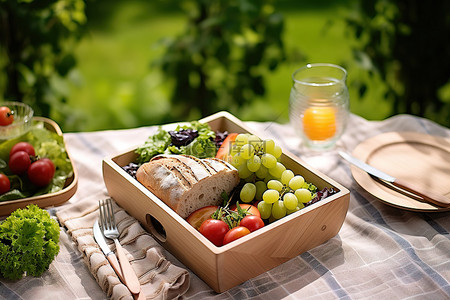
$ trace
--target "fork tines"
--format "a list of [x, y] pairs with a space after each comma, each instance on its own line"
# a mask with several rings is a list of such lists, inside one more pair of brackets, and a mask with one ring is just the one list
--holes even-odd
[[100, 222], [102, 226], [102, 230], [112, 230], [116, 226], [114, 212], [112, 204], [111, 198], [106, 198], [108, 199], [103, 199], [99, 201], [100, 221]]

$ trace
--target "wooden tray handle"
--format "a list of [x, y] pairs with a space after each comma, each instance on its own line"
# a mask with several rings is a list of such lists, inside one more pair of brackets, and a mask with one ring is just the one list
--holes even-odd
[[432, 191], [423, 189], [417, 186], [411, 184], [403, 180], [399, 179], [395, 179], [395, 180], [392, 184], [407, 191], [412, 193], [421, 197], [426, 201], [436, 205], [440, 207], [450, 207], [450, 199], [442, 195], [436, 193]]

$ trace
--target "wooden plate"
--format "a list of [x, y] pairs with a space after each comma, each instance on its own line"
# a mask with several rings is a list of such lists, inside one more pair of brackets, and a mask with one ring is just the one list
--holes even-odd
[[[443, 138], [412, 132], [390, 132], [375, 136], [359, 144], [353, 152], [354, 156], [367, 163], [397, 178], [401, 178], [414, 184], [450, 198], [450, 140]], [[412, 211], [433, 212], [449, 211], [450, 208], [441, 208], [394, 190], [379, 182], [357, 167], [351, 166], [352, 175], [359, 185], [382, 202], [395, 207]]]
[[[30, 204], [34, 204], [42, 208], [58, 205], [62, 204], [68, 200], [73, 196], [77, 189], [78, 179], [78, 175], [72, 159], [69, 152], [66, 150], [69, 158], [72, 164], [73, 170], [73, 175], [67, 179], [64, 188], [58, 192], [20, 199], [0, 202], [0, 216], [6, 216], [10, 214], [15, 210], [19, 208], [23, 208]], [[63, 134], [60, 128], [57, 123], [50, 119], [42, 117], [34, 117], [33, 120], [43, 122], [46, 129], [55, 133], [61, 136]]]

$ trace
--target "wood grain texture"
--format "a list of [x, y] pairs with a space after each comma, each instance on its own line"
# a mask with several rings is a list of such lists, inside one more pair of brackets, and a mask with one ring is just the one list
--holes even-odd
[[138, 278], [129, 261], [120, 243], [117, 238], [114, 241], [116, 248], [116, 254], [119, 260], [120, 264], [121, 273], [125, 284], [128, 288], [132, 294], [139, 294], [141, 289], [140, 284]]
[[[75, 167], [72, 159], [69, 152], [66, 147], [66, 151], [73, 168], [73, 175], [67, 179], [64, 188], [58, 192], [20, 199], [0, 202], [0, 216], [5, 216], [10, 214], [15, 210], [19, 208], [24, 208], [30, 204], [34, 204], [42, 208], [59, 205], [65, 202], [71, 198], [75, 193], [77, 189], [78, 181], [78, 173]], [[57, 123], [50, 119], [42, 117], [34, 117], [33, 120], [43, 122], [45, 128], [61, 136], [63, 135], [61, 130]]]
[[[450, 140], [438, 137], [412, 132], [390, 132], [375, 136], [359, 144], [353, 151], [354, 156], [382, 171], [422, 190], [428, 190], [450, 199]], [[405, 192], [396, 190], [379, 182], [357, 167], [351, 166], [352, 174], [359, 185], [379, 200], [386, 204], [399, 208], [413, 211], [428, 212], [434, 212], [449, 211], [450, 209], [433, 205]]]
[[[103, 170], [104, 180], [110, 196], [131, 215], [138, 219], [147, 230], [169, 251], [217, 292], [223, 292], [245, 281], [271, 269], [327, 241], [338, 233], [344, 221], [348, 208], [350, 196], [347, 189], [326, 176], [312, 169], [298, 158], [284, 151], [281, 161], [296, 174], [302, 174], [306, 180], [315, 184], [318, 188], [331, 187], [338, 189], [338, 193], [279, 220], [233, 242], [221, 247], [216, 247], [162, 201], [124, 171], [121, 167], [134, 160], [136, 156], [133, 149], [127, 152], [103, 160]], [[208, 123], [215, 130], [234, 132], [248, 132], [259, 135], [249, 129], [238, 119], [226, 112], [221, 112], [201, 120]], [[165, 230], [158, 230], [154, 220], [160, 223]]]
[[437, 206], [446, 208], [450, 208], [450, 198], [440, 194], [436, 193], [432, 190], [428, 188], [429, 187], [424, 188], [420, 186], [403, 179], [396, 178], [392, 184], [397, 187], [411, 193], [427, 202], [431, 203]]
[[[120, 265], [116, 255], [112, 252], [107, 255], [106, 256], [112, 267], [122, 283], [126, 284], [126, 283], [121, 270], [121, 265]], [[133, 299], [137, 299], [141, 300], [142, 299], [146, 299], [142, 290], [141, 286], [139, 284], [139, 289], [137, 293], [133, 293], [131, 289], [130, 291], [133, 295]]]

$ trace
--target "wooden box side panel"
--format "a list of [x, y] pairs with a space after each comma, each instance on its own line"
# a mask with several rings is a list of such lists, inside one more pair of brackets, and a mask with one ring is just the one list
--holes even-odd
[[151, 215], [163, 225], [168, 239], [159, 241], [162, 245], [217, 292], [222, 292], [275, 267], [304, 252], [309, 250], [325, 242], [337, 234], [341, 227], [348, 209], [349, 199], [349, 194], [335, 195], [304, 209], [297, 213], [286, 217], [262, 229], [250, 236], [244, 237], [232, 244], [218, 248], [220, 253], [215, 253], [211, 248], [205, 245], [209, 243], [188, 224], [143, 187], [139, 187], [140, 183], [133, 180], [127, 180], [127, 175], [123, 170], [117, 169], [117, 165], [112, 161], [104, 161], [104, 176], [109, 194], [126, 210], [140, 221], [146, 230], [154, 234], [154, 228], [149, 222], [147, 215]]
[[221, 270], [219, 279], [221, 292], [229, 289], [249, 279], [257, 276], [305, 252], [327, 241], [338, 233], [344, 221], [348, 209], [349, 201], [349, 193], [339, 198], [324, 203], [318, 208], [312, 209], [303, 213], [299, 217], [294, 217], [289, 220], [289, 216], [279, 224], [276, 225], [276, 229], [267, 227], [267, 231], [260, 235], [252, 238], [250, 243], [245, 243], [245, 240], [239, 241], [239, 244], [224, 252], [220, 257], [218, 264], [219, 271]]
[[[118, 203], [132, 215], [138, 219], [149, 232], [153, 233], [154, 229], [149, 223], [147, 215], [151, 215], [163, 225], [167, 238], [159, 241], [162, 245], [202, 279], [217, 292], [223, 292], [284, 262], [327, 241], [338, 233], [344, 221], [349, 205], [349, 190], [325, 176], [313, 170], [296, 157], [288, 153], [283, 153], [282, 160], [286, 167], [303, 176], [309, 182], [313, 183], [320, 189], [326, 187], [338, 189], [338, 193], [298, 212], [286, 217], [232, 243], [221, 247], [215, 247], [178, 215], [138, 182], [130, 177], [121, 167], [136, 159], [136, 155], [133, 150], [126, 153], [104, 161], [104, 179], [109, 193]], [[201, 120], [210, 125], [213, 130], [233, 132], [247, 132], [255, 134], [238, 119], [227, 113], [219, 113]]]
[[[201, 120], [201, 122], [205, 122], [209, 124], [212, 130], [217, 131], [228, 131], [229, 133], [233, 132], [242, 133], [250, 132], [251, 130], [243, 123], [238, 119], [231, 115], [222, 113], [217, 114], [212, 116]], [[236, 119], [233, 122], [232, 119]]]
[[[103, 160], [103, 174], [105, 182], [109, 195], [124, 209], [131, 215], [136, 218], [147, 231], [150, 232], [161, 245], [201, 278], [210, 286], [217, 291], [219, 283], [217, 279], [217, 256], [208, 246], [209, 241], [205, 238], [161, 201], [138, 182], [132, 178], [122, 170], [118, 170], [113, 161]], [[211, 243], [210, 247], [215, 247]], [[162, 231], [159, 226], [163, 227]]]

